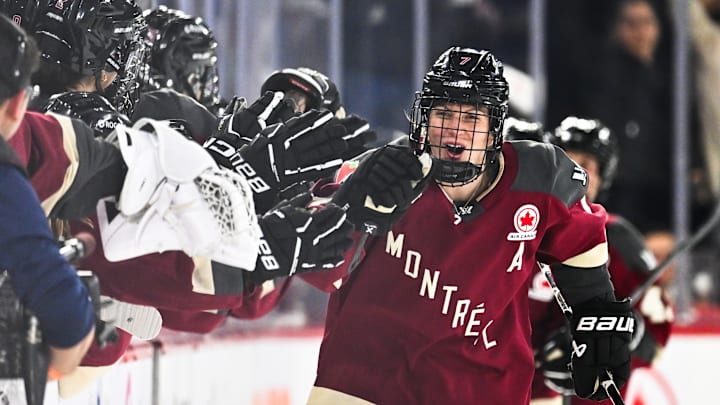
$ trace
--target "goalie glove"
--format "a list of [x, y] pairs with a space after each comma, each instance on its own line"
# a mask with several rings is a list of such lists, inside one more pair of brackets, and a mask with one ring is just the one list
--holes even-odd
[[387, 145], [374, 151], [364, 160], [358, 164], [357, 168], [342, 184], [332, 198], [332, 202], [347, 210], [348, 218], [354, 225], [358, 226], [365, 224], [377, 226], [375, 232], [386, 233], [390, 228], [407, 210], [413, 201], [418, 198], [427, 185], [432, 163], [429, 155], [425, 154], [418, 158], [409, 147]]
[[606, 370], [610, 375], [619, 389], [629, 379], [630, 373], [630, 344], [635, 322], [632, 312], [630, 300], [617, 301], [609, 301], [599, 298], [595, 298], [573, 306], [573, 314], [570, 321], [573, 340], [572, 371], [576, 395], [593, 400], [600, 400], [608, 398], [600, 383], [606, 379]]
[[274, 278], [291, 276], [295, 274], [309, 271], [334, 268], [343, 263], [345, 251], [352, 246], [351, 234], [354, 228], [346, 219], [345, 211], [331, 203], [314, 212], [303, 207], [311, 200], [310, 194], [306, 193], [280, 203], [260, 219], [259, 223], [263, 233], [257, 263], [254, 271], [246, 273], [248, 281], [257, 285]]
[[283, 124], [277, 124], [267, 128], [248, 145], [242, 148], [231, 160], [234, 169], [246, 177], [253, 190], [256, 212], [264, 214], [271, 206], [278, 191], [298, 182], [316, 180], [332, 172], [342, 164], [341, 156], [347, 151], [347, 143], [343, 138], [346, 134], [346, 130], [331, 113], [312, 110]]

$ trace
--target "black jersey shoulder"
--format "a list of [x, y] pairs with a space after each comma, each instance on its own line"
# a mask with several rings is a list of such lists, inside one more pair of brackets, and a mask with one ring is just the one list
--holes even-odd
[[187, 127], [189, 136], [200, 143], [209, 137], [217, 127], [218, 118], [202, 105], [190, 97], [171, 89], [162, 89], [143, 93], [135, 106], [133, 114], [130, 119], [133, 123], [142, 118], [149, 118], [159, 120], [174, 120], [178, 125]]
[[67, 120], [65, 124], [61, 126], [63, 137], [72, 140], [77, 153], [76, 160], [77, 170], [70, 186], [57, 202], [50, 213], [50, 217], [62, 219], [81, 219], [89, 216], [95, 211], [97, 203], [101, 198], [119, 194], [123, 184], [127, 168], [118, 147], [95, 136], [95, 131], [82, 121], [78, 119], [53, 115], [58, 121]]
[[511, 187], [514, 191], [543, 192], [553, 195], [569, 207], [585, 195], [588, 178], [586, 172], [568, 157], [563, 150], [551, 144], [528, 141], [507, 141], [516, 152], [518, 169], [516, 177]]
[[638, 230], [628, 221], [621, 217], [613, 215], [606, 225], [608, 245], [619, 253], [624, 263], [633, 270], [644, 273], [650, 271], [655, 264], [654, 258], [651, 252], [646, 248], [644, 239]]

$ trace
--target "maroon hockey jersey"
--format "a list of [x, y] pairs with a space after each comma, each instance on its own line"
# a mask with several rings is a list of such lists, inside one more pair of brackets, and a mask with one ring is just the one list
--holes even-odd
[[102, 197], [116, 194], [120, 191], [126, 170], [119, 150], [111, 144], [95, 139], [93, 130], [80, 121], [53, 114], [44, 114], [27, 111], [19, 128], [9, 142], [27, 168], [33, 187], [38, 195], [45, 213], [50, 216], [65, 219], [82, 218], [94, 212], [97, 201]]
[[586, 176], [562, 151], [549, 145], [520, 142], [504, 144], [501, 177], [497, 185], [469, 211], [458, 212], [437, 184], [432, 183], [388, 234], [368, 241], [363, 261], [344, 281], [344, 285], [331, 296], [311, 404], [339, 403], [352, 397], [379, 404], [528, 404], [534, 368], [528, 308], [528, 285], [537, 256], [548, 263], [560, 262], [605, 247], [605, 210], [600, 206], [586, 203], [584, 199]]

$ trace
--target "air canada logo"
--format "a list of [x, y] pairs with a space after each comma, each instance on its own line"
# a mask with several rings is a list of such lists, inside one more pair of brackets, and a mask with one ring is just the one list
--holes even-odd
[[513, 225], [516, 231], [508, 234], [507, 240], [512, 241], [522, 241], [535, 239], [537, 232], [536, 230], [539, 223], [539, 219], [540, 217], [538, 208], [532, 204], [526, 204], [517, 209], [514, 215], [513, 221]]

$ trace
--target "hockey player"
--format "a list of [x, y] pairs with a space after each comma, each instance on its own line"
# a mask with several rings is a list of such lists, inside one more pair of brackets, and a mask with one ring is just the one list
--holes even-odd
[[[26, 178], [25, 166], [8, 143], [22, 121], [30, 95], [30, 75], [38, 63], [38, 51], [33, 41], [9, 19], [0, 14], [0, 57], [4, 62], [0, 70], [0, 165], [0, 248], [0, 269], [7, 269], [0, 284], [11, 283], [14, 292], [37, 317], [44, 342], [50, 346], [50, 366], [59, 374], [71, 373], [77, 366], [93, 340], [95, 319], [92, 306], [86, 290], [75, 271], [59, 253], [56, 239], [51, 233], [39, 200]], [[7, 363], [16, 356], [9, 352], [16, 347], [3, 347], [3, 371], [13, 367]], [[11, 342], [10, 332], [3, 326], [3, 344]], [[9, 318], [3, 317], [3, 325], [8, 325]], [[2, 312], [5, 316], [10, 309], [3, 308]]]
[[143, 85], [146, 90], [153, 90], [165, 88], [171, 88], [194, 99], [216, 115], [220, 115], [223, 105], [221, 101], [217, 65], [217, 42], [211, 30], [200, 17], [194, 17], [165, 6], [160, 6], [156, 9], [146, 10], [143, 14], [147, 23], [146, 41], [148, 45], [147, 64], [143, 79]]
[[[243, 279], [242, 271], [205, 260], [197, 262], [180, 252], [165, 253], [161, 258], [146, 257], [114, 267], [104, 259], [101, 249], [85, 261], [90, 267], [96, 269], [101, 279], [103, 292], [125, 300], [175, 310], [203, 311], [208, 310], [227, 310], [252, 303], [250, 295], [257, 290], [256, 297], [267, 297], [267, 289], [230, 282], [228, 277], [234, 277], [235, 281]], [[42, 155], [34, 165], [39, 194], [53, 197], [52, 203], [63, 203], [65, 196], [55, 187], [68, 187], [61, 181], [80, 179], [93, 182], [104, 191], [86, 199], [79, 206], [62, 204], [65, 208], [76, 210], [60, 218], [82, 218], [94, 211], [98, 197], [117, 195], [125, 177], [124, 163], [117, 148], [105, 142], [93, 140], [91, 136], [75, 128], [76, 121], [67, 120], [63, 117], [29, 114], [18, 143], [26, 159]], [[267, 246], [265, 262], [270, 267], [272, 258], [285, 267], [279, 270], [271, 268], [261, 277], [261, 271], [256, 272], [253, 279], [259, 287], [267, 280], [289, 274], [290, 271], [305, 272], [311, 260], [321, 264], [335, 263], [343, 255], [324, 243], [307, 245], [307, 238], [318, 241], [337, 236], [334, 240], [342, 242], [348, 228], [342, 226], [342, 214], [336, 209], [317, 214], [291, 206], [282, 206], [260, 222], [270, 224], [266, 230]], [[301, 141], [306, 139], [295, 135], [301, 132], [342, 149], [344, 132], [335, 132], [334, 138], [323, 137], [320, 119], [327, 120], [324, 114], [312, 113], [295, 121], [292, 125], [275, 128], [275, 140], [288, 137]], [[60, 17], [72, 22], [83, 14], [85, 22], [94, 18], [99, 26], [110, 17], [97, 13], [91, 2], [63, 3], [64, 8]], [[298, 152], [292, 141], [289, 148], [275, 149], [274, 155], [286, 170], [300, 169], [292, 164], [306, 164], [307, 154], [300, 159], [286, 160]], [[62, 148], [63, 137], [52, 137], [42, 130], [51, 130], [59, 126], [69, 137], [76, 131], [71, 141], [84, 142], [76, 155]], [[140, 273], [154, 271], [150, 277], [156, 277], [162, 282], [139, 284], [132, 271]], [[91, 364], [107, 364], [115, 361], [124, 348], [107, 357], [95, 358]], [[305, 223], [315, 217], [314, 226], [298, 230], [296, 224]], [[102, 9], [106, 11], [108, 6], [127, 7], [129, 3], [110, 2]], [[104, 159], [93, 153], [97, 148], [108, 152], [108, 158]], [[91, 49], [73, 49], [73, 51], [92, 56]], [[76, 231], [87, 225], [81, 220], [72, 226]], [[98, 225], [89, 230], [101, 241]], [[195, 328], [194, 324], [178, 323], [176, 328]], [[142, 288], [150, 285], [163, 285], [165, 290]], [[105, 177], [104, 169], [113, 169], [118, 171]], [[76, 190], [71, 187], [72, 195], [85, 190], [82, 186]], [[216, 292], [215, 285], [220, 285], [224, 290]], [[303, 248], [299, 251], [298, 241], [304, 242]], [[200, 326], [205, 332], [212, 328]], [[66, 171], [80, 167], [70, 171], [71, 176], [66, 176]], [[126, 273], [118, 272], [118, 268], [125, 269]], [[303, 266], [295, 270], [294, 265]], [[116, 282], [112, 276], [119, 276]], [[271, 153], [266, 149], [260, 152]]]
[[41, 66], [33, 78], [33, 83], [40, 86], [41, 96], [37, 102], [44, 103], [50, 96], [70, 91], [102, 94], [121, 114], [130, 115], [134, 104], [139, 96], [139, 87], [135, 82], [141, 66], [137, 61], [145, 53], [140, 39], [143, 23], [140, 10], [133, 1], [112, 0], [105, 2], [93, 0], [84, 2], [71, 1], [57, 2], [40, 2], [32, 15], [21, 16], [27, 23], [29, 32], [37, 39], [41, 54]]
[[107, 136], [119, 124], [127, 124], [145, 118], [164, 120], [172, 119], [176, 129], [200, 142], [206, 139], [217, 125], [217, 117], [193, 99], [169, 89], [141, 92], [140, 76], [145, 64], [146, 45], [143, 36], [147, 28], [140, 9], [133, 0], [111, 0], [103, 3], [98, 0], [82, 1], [42, 2], [35, 8], [22, 10], [12, 17], [25, 21], [31, 32], [38, 40], [42, 55], [41, 68], [32, 80], [41, 88], [41, 96], [35, 104], [35, 110], [51, 111], [81, 119], [96, 130], [99, 136]]
[[[542, 274], [538, 270], [533, 279], [530, 289], [533, 344], [537, 352], [538, 367], [533, 387], [533, 404], [547, 404], [551, 398], [556, 398], [555, 403], [560, 403], [557, 391], [569, 395], [573, 393], [572, 379], [567, 368], [570, 358], [571, 347], [563, 317]], [[547, 139], [564, 150], [568, 156], [588, 172], [587, 200], [593, 202], [602, 200], [609, 190], [616, 172], [619, 154], [614, 134], [598, 120], [567, 117]], [[642, 236], [628, 221], [616, 215], [608, 215], [606, 226], [609, 256], [609, 271], [618, 297], [628, 297], [648, 276], [655, 263], [653, 256], [646, 248]], [[634, 303], [636, 328], [632, 343], [632, 369], [650, 366], [657, 357], [662, 347], [667, 343], [673, 319], [672, 310], [662, 288], [658, 283], [638, 302]], [[586, 404], [595, 403], [573, 396], [572, 404]]]
[[[605, 211], [585, 200], [586, 173], [557, 148], [545, 144], [524, 142], [503, 144], [502, 129], [507, 110], [508, 90], [501, 63], [490, 52], [454, 47], [442, 54], [426, 75], [411, 112], [410, 140], [418, 153], [431, 153], [433, 162], [432, 181], [424, 181], [422, 166], [411, 149], [388, 145], [371, 154], [342, 184], [331, 200], [347, 208], [350, 221], [377, 230], [377, 237], [369, 239], [355, 271], [330, 286], [338, 291], [331, 295], [315, 384], [310, 396], [309, 404], [435, 404], [439, 403], [528, 404], [534, 367], [528, 310], [527, 285], [537, 257], [554, 265], [554, 275], [577, 316], [573, 321], [573, 339], [587, 349], [573, 360], [576, 389], [583, 397], [603, 397], [599, 382], [606, 367], [621, 386], [628, 376], [631, 311], [628, 302], [616, 302], [606, 268]], [[613, 318], [614, 328], [600, 333], [592, 326], [578, 327], [578, 319], [594, 319], [600, 315]]]

